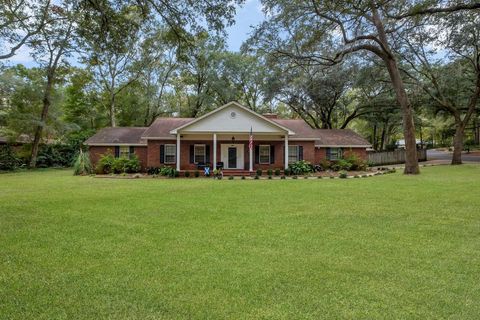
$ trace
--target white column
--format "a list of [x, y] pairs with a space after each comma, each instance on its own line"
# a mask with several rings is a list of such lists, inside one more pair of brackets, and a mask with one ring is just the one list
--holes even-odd
[[252, 172], [253, 172], [253, 153], [254, 147], [253, 144], [251, 150], [249, 147], [249, 171]]
[[288, 150], [288, 134], [286, 134], [285, 137], [285, 169], [289, 168], [288, 167], [288, 157], [289, 159]]
[[181, 159], [180, 150], [180, 133], [177, 133], [177, 137], [176, 152], [176, 170], [179, 171], [180, 171], [180, 157]]
[[213, 170], [216, 170], [217, 168], [217, 137], [216, 133], [213, 133]]

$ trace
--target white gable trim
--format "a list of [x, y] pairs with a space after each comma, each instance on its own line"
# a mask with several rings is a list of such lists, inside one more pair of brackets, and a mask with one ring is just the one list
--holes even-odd
[[291, 135], [295, 134], [294, 132], [287, 128], [259, 114], [240, 104], [238, 102], [232, 101], [198, 118], [194, 119], [194, 120], [179, 127], [170, 131], [171, 134], [177, 134], [179, 130], [185, 129], [193, 124], [198, 122], [232, 105], [236, 106], [249, 113], [274, 126]]

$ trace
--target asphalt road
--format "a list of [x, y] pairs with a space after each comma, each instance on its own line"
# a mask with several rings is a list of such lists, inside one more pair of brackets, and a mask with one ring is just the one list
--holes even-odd
[[[427, 160], [451, 160], [452, 157], [452, 153], [450, 152], [441, 151], [433, 149], [429, 149], [431, 150], [427, 150]], [[479, 162], [480, 164], [480, 155], [475, 155], [469, 154], [464, 152], [462, 155], [462, 161], [475, 162]]]

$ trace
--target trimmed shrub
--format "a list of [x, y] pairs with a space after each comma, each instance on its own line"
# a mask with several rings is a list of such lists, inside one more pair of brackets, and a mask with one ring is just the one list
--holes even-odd
[[273, 178], [271, 174], [270, 176], [269, 174], [268, 179], [272, 179]]
[[254, 179], [258, 180], [259, 179], [259, 175], [255, 175]]
[[246, 179], [245, 176], [241, 176], [241, 180], [245, 180]]
[[339, 178], [345, 179], [346, 177], [347, 179], [347, 172], [343, 170], [339, 172]]
[[173, 168], [168, 166], [162, 166], [160, 170], [160, 175], [164, 176], [173, 177], [175, 176], [175, 171], [177, 171]]
[[286, 168], [284, 171], [284, 175], [289, 176], [291, 173], [291, 169], [290, 168]]
[[280, 179], [286, 179], [286, 176], [284, 175], [280, 177], [282, 178]]
[[258, 176], [262, 176], [262, 172], [263, 174], [262, 169], [257, 169], [256, 172], [257, 177]]
[[80, 151], [75, 160], [73, 165], [74, 171], [74, 175], [87, 175], [91, 173], [92, 173], [92, 166], [90, 160], [90, 158], [88, 152], [83, 152], [80, 148]]
[[230, 180], [234, 180], [234, 177], [233, 176], [229, 176], [228, 180], [229, 179]]
[[273, 174], [273, 170], [272, 169], [268, 169], [267, 171], [267, 175], [270, 176], [274, 175]]
[[195, 170], [194, 173], [194, 177], [197, 178], [201, 175], [200, 174], [198, 170]]
[[187, 169], [187, 171], [185, 171], [184, 175], [186, 178], [190, 177], [190, 173]]
[[180, 176], [180, 172], [176, 170], [173, 170], [173, 177], [177, 178], [178, 177]]
[[275, 176], [280, 176], [281, 172], [280, 169], [275, 169], [275, 173], [274, 171]]

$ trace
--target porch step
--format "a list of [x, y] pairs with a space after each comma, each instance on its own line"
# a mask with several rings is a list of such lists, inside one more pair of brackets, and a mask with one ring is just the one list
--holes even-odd
[[248, 171], [250, 170], [233, 170], [225, 169], [223, 170], [222, 170], [224, 177], [233, 176], [248, 176], [255, 175], [255, 171], [253, 172]]

